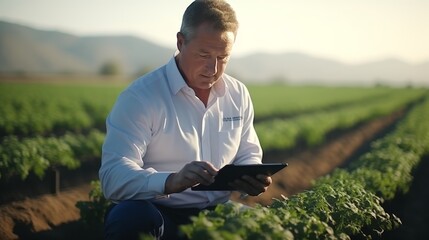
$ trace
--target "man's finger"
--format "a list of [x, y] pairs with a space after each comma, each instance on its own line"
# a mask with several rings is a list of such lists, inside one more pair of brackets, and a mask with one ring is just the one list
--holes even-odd
[[195, 164], [200, 167], [204, 170], [209, 174], [213, 176], [216, 176], [218, 171], [218, 169], [214, 167], [211, 163], [203, 161], [196, 161]]

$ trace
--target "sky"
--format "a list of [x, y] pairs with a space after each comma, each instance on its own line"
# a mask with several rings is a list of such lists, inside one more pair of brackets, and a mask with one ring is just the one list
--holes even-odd
[[[429, 0], [300, 0], [229, 0], [230, 5], [235, 9], [240, 25], [239, 31], [233, 52], [236, 57], [258, 52], [276, 53], [299, 52], [322, 58], [329, 58], [351, 64], [382, 60], [388, 58], [396, 58], [411, 63], [418, 63], [429, 60]], [[44, 30], [56, 30], [82, 36], [91, 35], [134, 35], [166, 47], [175, 48], [176, 34], [180, 27], [182, 14], [192, 0], [45, 0], [0, 0], [0, 20], [15, 22]]]

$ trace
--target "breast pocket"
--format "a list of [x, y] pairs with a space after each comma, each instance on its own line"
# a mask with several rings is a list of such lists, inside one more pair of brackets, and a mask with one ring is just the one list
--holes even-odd
[[221, 119], [220, 128], [220, 132], [226, 132], [234, 130], [243, 126], [243, 116], [239, 115], [235, 116], [226, 116]]
[[219, 132], [219, 156], [223, 165], [231, 163], [234, 159], [238, 151], [240, 145], [243, 125], [243, 117], [238, 115], [236, 116], [228, 116], [221, 118]]

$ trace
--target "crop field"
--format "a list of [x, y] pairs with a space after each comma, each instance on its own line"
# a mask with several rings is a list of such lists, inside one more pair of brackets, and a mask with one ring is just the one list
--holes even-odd
[[[383, 232], [399, 228], [406, 223], [393, 213], [385, 209], [383, 203], [407, 194], [413, 181], [413, 174], [423, 160], [428, 160], [429, 150], [429, 90], [422, 88], [289, 86], [285, 85], [249, 85], [255, 109], [255, 127], [264, 151], [264, 162], [288, 161], [292, 155], [308, 151], [317, 152], [311, 157], [320, 160], [291, 160], [290, 167], [273, 179], [274, 183], [269, 192], [246, 201], [232, 197], [236, 204], [221, 206], [214, 211], [201, 213], [191, 224], [182, 227], [182, 232], [190, 239], [328, 239], [381, 238]], [[116, 98], [126, 85], [100, 84], [0, 83], [0, 226], [0, 235], [6, 239], [47, 237], [57, 226], [73, 221], [82, 223], [85, 229], [99, 229], [104, 211], [109, 203], [102, 197], [96, 177], [100, 160], [101, 148], [105, 133], [105, 119]], [[35, 218], [22, 218], [12, 211], [14, 205], [37, 200], [41, 195], [59, 198], [80, 187], [85, 197], [72, 200], [74, 211], [78, 216], [59, 218], [55, 223], [35, 224]], [[305, 163], [317, 170], [328, 164], [326, 171], [311, 176], [311, 183], [291, 192], [286, 189], [294, 188], [287, 177], [306, 174], [295, 167]], [[40, 184], [51, 175], [56, 172], [55, 193], [35, 193], [36, 186], [29, 192], [11, 187], [29, 185], [36, 181]], [[377, 120], [385, 123], [358, 144], [351, 141], [338, 140], [348, 134], [361, 132]], [[327, 157], [318, 154], [336, 139], [343, 144]], [[342, 157], [336, 165], [328, 162], [354, 146], [347, 157]], [[71, 181], [68, 186], [59, 186], [59, 181]], [[242, 203], [253, 207], [247, 210], [241, 210]], [[90, 171], [92, 177], [81, 180]], [[26, 227], [17, 228], [20, 223]]]

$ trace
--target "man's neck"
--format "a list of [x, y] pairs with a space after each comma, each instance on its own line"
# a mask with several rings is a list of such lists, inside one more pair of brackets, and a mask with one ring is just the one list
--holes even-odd
[[210, 89], [194, 89], [196, 96], [201, 100], [205, 107], [207, 107], [208, 101], [210, 94]]

